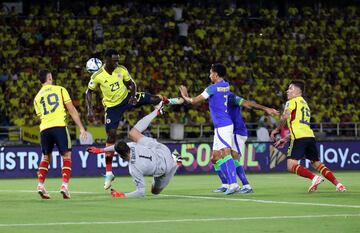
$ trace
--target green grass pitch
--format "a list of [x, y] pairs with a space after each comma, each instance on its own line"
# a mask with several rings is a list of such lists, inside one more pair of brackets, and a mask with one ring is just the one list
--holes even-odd
[[[161, 195], [156, 196], [150, 195], [151, 178], [147, 179], [147, 194], [145, 198], [139, 199], [112, 199], [109, 192], [102, 190], [103, 178], [72, 178], [70, 184], [71, 200], [64, 200], [58, 191], [61, 182], [60, 178], [49, 178], [46, 183], [46, 187], [52, 198], [51, 200], [41, 200], [36, 191], [37, 179], [0, 179], [0, 233], [22, 233], [83, 232], [87, 233], [98, 232], [154, 233], [231, 232], [289, 232], [293, 233], [300, 232], [337, 232], [360, 232], [360, 172], [336, 172], [336, 176], [349, 190], [344, 193], [337, 193], [334, 186], [327, 181], [321, 184], [316, 192], [311, 194], [307, 193], [307, 189], [310, 184], [309, 180], [287, 173], [265, 174], [253, 174], [247, 175], [255, 191], [251, 194], [236, 194], [228, 196], [213, 193], [209, 191], [218, 186], [218, 179], [216, 175], [177, 175]], [[117, 177], [114, 183], [116, 189], [122, 191], [133, 191], [134, 187], [130, 177]]]

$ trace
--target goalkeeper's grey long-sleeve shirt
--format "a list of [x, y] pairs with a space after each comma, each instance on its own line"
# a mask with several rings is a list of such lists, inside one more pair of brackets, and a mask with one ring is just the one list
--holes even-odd
[[133, 142], [127, 143], [130, 149], [129, 172], [133, 179], [133, 181], [136, 187], [135, 191], [129, 193], [125, 193], [125, 197], [141, 197], [145, 196], [145, 181], [144, 176], [149, 176], [158, 177], [163, 175], [171, 169], [176, 164], [172, 157], [171, 152], [168, 147], [154, 139], [149, 137], [142, 137], [137, 143]]

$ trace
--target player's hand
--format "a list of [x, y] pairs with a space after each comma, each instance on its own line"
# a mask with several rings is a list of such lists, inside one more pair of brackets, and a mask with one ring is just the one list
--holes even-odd
[[272, 116], [276, 115], [280, 115], [279, 111], [278, 111], [275, 109], [271, 108], [267, 108], [265, 111], [266, 113]]
[[100, 154], [98, 153], [103, 153], [104, 151], [104, 149], [103, 148], [99, 148], [92, 146], [93, 147], [88, 147], [87, 150], [89, 153]]
[[84, 141], [87, 139], [88, 132], [83, 128], [81, 128], [80, 131], [80, 139]]
[[111, 189], [111, 193], [112, 197], [117, 198], [125, 198], [125, 194], [123, 192], [119, 192], [114, 189]]
[[179, 87], [179, 89], [183, 98], [186, 99], [186, 97], [189, 97], [187, 87], [182, 85]]
[[288, 141], [286, 138], [283, 138], [279, 140], [274, 143], [274, 146], [277, 148], [283, 148]]
[[136, 105], [137, 103], [137, 101], [136, 96], [131, 96], [129, 99], [128, 103], [132, 105]]
[[276, 138], [275, 139], [276, 133], [277, 135], [279, 133], [279, 129], [275, 128], [277, 129], [272, 130], [270, 136], [270, 137], [274, 142]]

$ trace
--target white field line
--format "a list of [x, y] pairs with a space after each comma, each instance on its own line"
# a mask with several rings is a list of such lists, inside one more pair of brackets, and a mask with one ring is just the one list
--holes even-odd
[[[351, 208], [360, 209], [360, 205], [352, 205], [334, 204], [322, 203], [300, 202], [279, 201], [265, 200], [255, 199], [241, 198], [219, 197], [198, 196], [188, 195], [177, 195], [159, 194], [160, 198], [163, 197], [172, 197], [192, 199], [214, 200], [229, 201], [248, 202], [252, 202], [266, 204], [275, 204], [294, 205], [313, 206], [330, 207], [347, 208]], [[25, 193], [36, 193], [36, 191], [32, 190], [0, 190], [0, 193], [12, 193], [16, 192]], [[89, 192], [73, 191], [69, 191], [73, 194], [107, 194], [107, 192], [106, 191], [102, 192]], [[57, 193], [60, 191], [47, 191], [50, 193]], [[241, 194], [233, 194], [237, 196]]]
[[68, 222], [46, 223], [40, 223], [8, 224], [0, 224], [0, 227], [34, 227], [53, 226], [76, 225], [107, 225], [112, 224], [110, 225], [131, 224], [145, 224], [170, 223], [193, 222], [213, 222], [234, 221], [257, 220], [275, 220], [292, 219], [296, 219], [321, 218], [327, 218], [331, 217], [336, 218], [341, 217], [345, 218], [354, 217], [360, 217], [360, 214], [331, 214], [327, 215], [311, 215], [289, 216], [266, 216], [250, 217], [220, 218], [186, 219], [174, 219], [152, 220], [145, 220], [137, 221], [139, 220], [130, 221], [132, 220], [124, 221], [120, 221], [98, 222]]
[[180, 195], [174, 195], [160, 194], [161, 196], [170, 197], [174, 197], [185, 198], [194, 199], [215, 200], [234, 201], [247, 202], [251, 202], [267, 204], [280, 204], [295, 205], [316, 206], [332, 207], [349, 208], [360, 208], [360, 205], [348, 205], [334, 204], [318, 203], [298, 202], [277, 201], [265, 200], [253, 199], [235, 198], [215, 197], [200, 196]]

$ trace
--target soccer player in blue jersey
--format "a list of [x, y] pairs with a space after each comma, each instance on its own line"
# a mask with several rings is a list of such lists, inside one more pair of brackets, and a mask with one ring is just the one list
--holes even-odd
[[231, 155], [231, 150], [233, 142], [233, 123], [227, 109], [228, 97], [230, 93], [230, 88], [229, 83], [224, 80], [226, 73], [226, 69], [224, 65], [218, 63], [211, 66], [209, 78], [213, 84], [208, 86], [201, 94], [193, 98], [189, 97], [187, 89], [185, 86], [180, 86], [181, 94], [185, 101], [194, 105], [204, 101], [204, 100], [209, 99], [209, 104], [210, 112], [214, 125], [214, 131], [213, 152], [211, 161], [214, 165], [214, 167], [222, 172], [226, 178], [228, 187], [224, 194], [233, 194], [239, 190], [239, 186], [236, 181], [236, 171], [235, 163]]
[[[244, 170], [239, 161], [240, 157], [244, 152], [240, 150], [245, 147], [244, 146], [248, 136], [248, 133], [244, 121], [243, 122], [241, 107], [244, 107], [249, 109], [253, 108], [261, 110], [271, 115], [279, 115], [279, 112], [275, 109], [267, 107], [245, 99], [231, 92], [228, 98], [228, 112], [231, 118], [234, 125], [234, 133], [233, 135], [234, 139], [234, 143], [232, 149], [232, 156], [234, 160], [236, 167], [236, 172], [238, 176], [242, 183], [243, 187], [239, 191], [239, 193], [249, 193], [253, 192], [253, 191], [248, 181]], [[222, 183], [222, 186], [212, 191], [214, 192], [224, 192], [227, 190], [228, 186], [226, 178], [220, 170], [216, 170], [217, 173]]]

